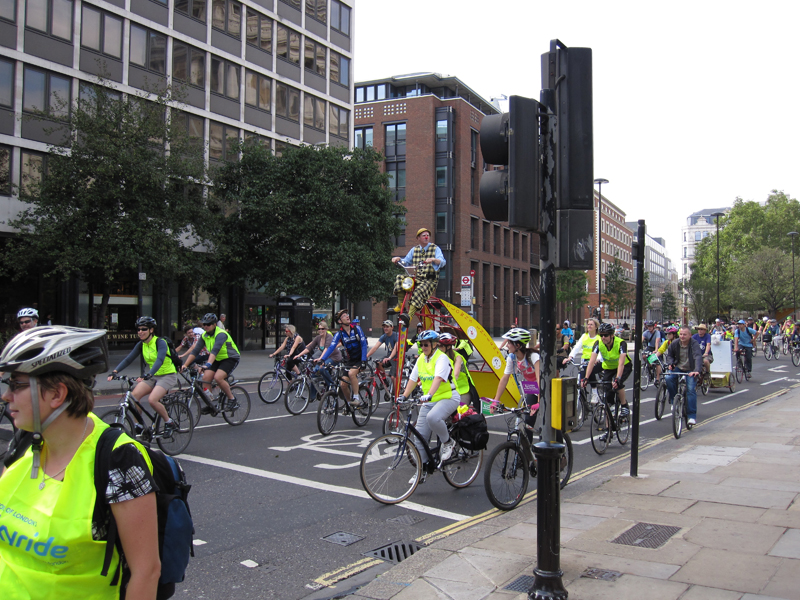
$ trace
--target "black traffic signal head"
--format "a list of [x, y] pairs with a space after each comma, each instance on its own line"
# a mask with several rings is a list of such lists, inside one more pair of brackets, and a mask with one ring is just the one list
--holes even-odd
[[509, 100], [509, 112], [499, 115], [491, 115], [484, 117], [481, 127], [480, 140], [483, 158], [486, 163], [497, 166], [505, 166], [503, 170], [485, 171], [482, 175], [480, 185], [481, 204], [485, 218], [495, 221], [508, 221], [511, 227], [537, 231], [539, 226], [541, 187], [540, 181], [539, 104], [536, 100], [512, 95]]

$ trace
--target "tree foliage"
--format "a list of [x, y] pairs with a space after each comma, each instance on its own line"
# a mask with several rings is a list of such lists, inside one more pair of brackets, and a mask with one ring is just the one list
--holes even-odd
[[634, 288], [625, 275], [624, 269], [618, 257], [615, 257], [613, 263], [610, 263], [606, 274], [606, 286], [603, 296], [604, 303], [608, 306], [609, 310], [614, 312], [617, 316], [624, 310], [632, 305]]
[[677, 301], [673, 293], [668, 289], [664, 291], [662, 298], [662, 318], [664, 321], [673, 322], [677, 321], [679, 318]]
[[327, 300], [334, 292], [344, 293], [351, 302], [390, 295], [396, 271], [390, 261], [394, 247], [394, 238], [399, 235], [402, 206], [396, 204], [386, 187], [387, 176], [380, 172], [381, 155], [372, 149], [350, 151], [336, 147], [321, 148], [310, 146], [289, 148], [278, 158], [260, 143], [248, 143], [243, 146], [240, 160], [225, 163], [214, 178], [214, 200], [217, 204], [218, 216], [209, 235], [214, 250], [213, 277], [222, 284], [254, 284], [272, 295], [291, 293], [305, 295], [318, 302]]
[[587, 280], [585, 272], [581, 270], [560, 270], [556, 272], [556, 300], [567, 304], [569, 310], [582, 306], [588, 298], [587, 285]]
[[[64, 134], [59, 144], [50, 146], [46, 162], [26, 165], [32, 175], [21, 182], [20, 198], [28, 207], [8, 223], [20, 231], [21, 236], [10, 240], [2, 262], [13, 273], [20, 274], [35, 266], [46, 276], [55, 275], [65, 278], [79, 274], [103, 292], [105, 310], [110, 284], [120, 272], [142, 265], [147, 271], [171, 278], [187, 271], [188, 263], [186, 250], [193, 238], [194, 227], [203, 217], [202, 194], [187, 194], [187, 185], [205, 178], [202, 141], [187, 138], [185, 121], [166, 118], [173, 95], [169, 88], [156, 95], [119, 95], [110, 88], [111, 83], [101, 79], [99, 85], [82, 87], [80, 99], [68, 107], [62, 102], [59, 112], [70, 115], [50, 129], [53, 135]], [[47, 122], [46, 115], [38, 114], [33, 118]]]

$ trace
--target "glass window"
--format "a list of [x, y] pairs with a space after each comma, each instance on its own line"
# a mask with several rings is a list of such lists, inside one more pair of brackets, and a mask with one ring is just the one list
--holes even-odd
[[[377, 99], [380, 100], [386, 99], [387, 95], [387, 90], [388, 84], [382, 84], [377, 86]], [[349, 66], [348, 69], [349, 71]]]
[[23, 197], [32, 195], [36, 193], [39, 184], [45, 171], [45, 165], [46, 163], [44, 155], [23, 150], [21, 153], [21, 171], [20, 175], [21, 191]]
[[241, 32], [241, 21], [242, 7], [239, 3], [232, 0], [213, 0], [212, 5], [212, 26], [229, 34], [238, 39]]
[[154, 71], [160, 73], [166, 73], [166, 37], [155, 33], [156, 32], [150, 32], [149, 39], [149, 68]]
[[137, 26], [131, 25], [130, 32], [130, 63], [142, 66], [146, 66], [147, 58], [147, 31]]
[[278, 24], [277, 27], [277, 55], [296, 64], [300, 63], [300, 33]]
[[254, 11], [253, 9], [248, 8], [247, 19], [247, 42], [252, 45], [259, 47], [263, 50], [270, 53], [272, 52], [272, 19]]
[[436, 212], [436, 232], [447, 233], [447, 212]]
[[360, 103], [365, 101], [365, 93], [364, 95], [365, 90], [364, 87], [357, 87], [355, 91], [356, 93], [355, 103]]
[[276, 81], [276, 114], [293, 121], [299, 122], [299, 116], [300, 94], [298, 90], [282, 83]]
[[13, 107], [14, 91], [14, 63], [10, 61], [0, 60], [0, 106]]
[[[331, 80], [345, 86], [349, 86], [349, 81], [350, 59], [331, 51], [330, 56], [330, 76]], [[367, 100], [372, 102], [375, 98], [375, 86], [369, 86], [367, 89]]]
[[48, 31], [48, 0], [28, 0], [26, 7], [26, 25], [31, 28], [46, 32]]
[[52, 0], [52, 7], [53, 11], [52, 20], [52, 27], [51, 31], [52, 35], [58, 37], [69, 40], [71, 39], [73, 6], [72, 0]]
[[332, 0], [331, 5], [331, 27], [337, 30], [345, 35], [349, 36], [350, 32], [350, 16], [351, 8], [337, 0]]
[[176, 79], [187, 82], [195, 86], [204, 87], [205, 65], [205, 52], [177, 41], [173, 39], [173, 70], [172, 75]]
[[87, 5], [82, 5], [81, 41], [82, 46], [99, 51], [101, 50], [101, 21], [102, 13], [98, 10], [91, 8]]
[[16, 4], [15, 0], [0, 0], [0, 19], [3, 19], [14, 22], [15, 20], [15, 12]]
[[199, 20], [205, 23], [206, 21], [206, 0], [176, 0], [175, 5], [175, 10]]
[[305, 51], [304, 62], [305, 68], [325, 77], [325, 47], [306, 37], [305, 44]]
[[236, 159], [235, 146], [239, 139], [239, 130], [216, 122], [211, 121], [209, 127], [209, 157], [214, 160], [227, 160]]
[[73, 4], [72, 0], [28, 0], [26, 11], [26, 26], [66, 40], [71, 40], [72, 34], [72, 16]]
[[436, 187], [441, 188], [447, 186], [447, 166], [437, 166], [436, 169]]
[[239, 100], [239, 85], [240, 69], [239, 65], [234, 64], [212, 55], [211, 62], [211, 91], [228, 97], [235, 100]]
[[436, 142], [446, 142], [448, 138], [448, 125], [447, 120], [437, 120], [436, 125]]
[[121, 58], [122, 42], [122, 20], [116, 17], [104, 13], [103, 18], [103, 43], [102, 52], [116, 58]]
[[24, 71], [23, 108], [26, 111], [46, 110], [45, 102], [46, 94], [46, 73], [31, 69], [26, 67]]
[[307, 15], [320, 21], [326, 24], [327, 16], [327, 0], [306, 0], [306, 13]]
[[0, 146], [0, 194], [10, 195], [11, 189], [11, 156], [12, 150], [9, 146]]
[[130, 63], [141, 66], [162, 74], [166, 73], [166, 37], [151, 31], [146, 30], [135, 25], [131, 25], [130, 32]]
[[271, 111], [271, 79], [248, 70], [246, 71], [245, 94], [245, 102], [250, 105], [266, 111]]
[[325, 103], [322, 99], [316, 98], [307, 93], [304, 95], [304, 124], [324, 131], [325, 125]]
[[366, 127], [364, 128], [356, 128], [354, 131], [354, 147], [362, 149], [365, 149], [369, 147], [373, 147], [373, 127]]

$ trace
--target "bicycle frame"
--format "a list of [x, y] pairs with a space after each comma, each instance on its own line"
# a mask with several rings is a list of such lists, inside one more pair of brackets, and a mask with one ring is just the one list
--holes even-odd
[[[121, 417], [119, 422], [124, 423], [128, 412], [131, 412], [137, 423], [146, 429], [154, 425], [158, 414], [153, 414], [142, 405], [133, 395], [132, 391], [136, 383], [135, 379], [124, 377], [118, 379], [125, 381], [129, 387], [120, 401], [118, 405]], [[143, 414], [147, 416], [150, 421], [150, 426], [144, 421]], [[133, 435], [138, 435], [135, 431]]]
[[[423, 460], [422, 468], [429, 474], [434, 473], [437, 467], [435, 458], [438, 458], [438, 451], [435, 457], [428, 443], [423, 439], [421, 435], [411, 422], [414, 412], [413, 410], [409, 410], [402, 442], [398, 446], [392, 468], [396, 467], [404, 457], [407, 446], [410, 439], [410, 434], [413, 434], [422, 444], [426, 454], [427, 460]], [[459, 457], [452, 457], [444, 462], [442, 466], [456, 462]], [[448, 425], [448, 432], [451, 429], [452, 425]]]

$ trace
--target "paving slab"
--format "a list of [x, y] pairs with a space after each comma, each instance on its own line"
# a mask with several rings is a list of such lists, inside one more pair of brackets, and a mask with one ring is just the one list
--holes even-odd
[[769, 509], [763, 515], [758, 518], [758, 522], [767, 525], [772, 525], [798, 529], [800, 529], [800, 510], [791, 510], [791, 506], [789, 510]]
[[476, 569], [468, 559], [460, 554], [453, 554], [440, 563], [427, 570], [423, 576], [429, 579], [433, 578], [466, 583], [475, 587], [489, 587], [493, 589], [494, 585], [480, 570]]
[[[401, 589], [400, 593], [394, 596], [392, 600], [450, 600], [452, 599], [436, 587], [423, 579], [418, 579], [406, 587]], [[363, 590], [359, 592], [364, 593]]]
[[707, 518], [684, 534], [684, 539], [703, 547], [725, 550], [734, 548], [741, 552], [762, 555], [768, 554], [784, 534], [785, 528], [757, 524], [710, 518]]
[[578, 514], [563, 514], [562, 511], [561, 520], [561, 524], [562, 528], [566, 528], [588, 530], [602, 523], [606, 518], [602, 517]]
[[796, 481], [800, 480], [800, 467], [790, 466], [779, 464], [775, 464], [771, 461], [751, 462], [748, 455], [725, 469], [725, 475], [728, 477], [740, 477], [764, 480], [786, 481]]
[[517, 574], [524, 570], [528, 570], [528, 574], [532, 573], [532, 568], [530, 568], [530, 558], [515, 557], [509, 553], [494, 553], [490, 555], [471, 553], [460, 553], [459, 556], [476, 570], [481, 573], [483, 577], [489, 581], [495, 586], [501, 587], [514, 579]]
[[749, 488], [750, 489], [765, 489], [800, 493], [800, 483], [794, 481], [784, 480], [775, 480], [740, 477], [728, 477], [721, 482], [721, 485]]
[[796, 493], [772, 490], [755, 490], [719, 485], [712, 486], [699, 484], [694, 482], [681, 482], [661, 494], [669, 498], [699, 500], [765, 508], [771, 508], [786, 509], [791, 504], [795, 497]]
[[743, 595], [739, 592], [712, 588], [695, 585], [690, 587], [687, 591], [681, 598], [681, 600], [739, 600]]
[[650, 462], [638, 468], [643, 471], [660, 471], [678, 474], [705, 474], [715, 469], [718, 465], [706, 464], [696, 464], [686, 463], [657, 461], [659, 462]]
[[794, 559], [800, 559], [800, 529], [787, 529], [774, 545], [774, 547], [767, 553], [771, 556], [775, 556]]
[[[775, 522], [764, 522], [760, 520], [763, 516], [771, 511], [766, 509], [713, 502], [700, 501], [688, 508], [683, 514], [687, 516], [702, 517], [707, 517], [752, 523], [759, 522], [766, 525], [778, 525], [781, 523]], [[781, 513], [786, 514], [786, 511], [775, 511]], [[798, 523], [800, 523], [800, 515], [798, 515]]]
[[453, 535], [448, 536], [431, 544], [430, 548], [453, 551], [457, 551], [469, 546], [473, 543], [477, 541], [498, 533], [504, 529], [501, 527], [483, 523], [467, 528]]
[[800, 588], [800, 560], [785, 559], [766, 587], [761, 590], [762, 594], [790, 600], [796, 600], [800, 595], [798, 591]]
[[456, 581], [432, 577], [425, 577], [428, 583], [444, 593], [444, 597], [456, 600], [482, 600], [489, 594], [495, 590], [494, 586], [478, 586], [462, 581]]
[[689, 528], [698, 524], [703, 518], [686, 514], [689, 509], [680, 514], [668, 512], [662, 512], [643, 509], [632, 509], [624, 511], [617, 516], [617, 519], [635, 522], [645, 522], [662, 525], [674, 526], [684, 528]]
[[612, 505], [610, 506], [598, 506], [574, 501], [570, 501], [562, 503], [561, 510], [562, 518], [566, 515], [582, 515], [602, 517], [613, 517], [626, 509]]
[[762, 556], [712, 548], [703, 548], [692, 557], [671, 579], [676, 581], [741, 592], [758, 593], [764, 588], [781, 565], [783, 559], [772, 557]]
[[537, 536], [538, 526], [537, 524], [523, 523], [519, 523], [498, 533], [504, 537], [516, 538], [536, 542]]
[[635, 508], [664, 512], [681, 513], [694, 503], [694, 499], [684, 498], [677, 496], [670, 497], [670, 492], [677, 486], [672, 486], [660, 496], [643, 496], [635, 494], [627, 494], [607, 492], [602, 490], [592, 490], [581, 495], [576, 499], [584, 503], [621, 507], [626, 509]]
[[743, 595], [740, 600], [788, 600], [785, 598], [780, 598], [772, 596], [768, 596], [756, 594], [752, 594], [748, 593]]
[[643, 495], [657, 495], [666, 489], [677, 483], [679, 479], [656, 479], [648, 477], [641, 478], [636, 478], [628, 476], [619, 476], [610, 480], [603, 485], [599, 489], [609, 492], [638, 494]]
[[522, 556], [537, 557], [537, 552], [536, 541], [505, 537], [504, 538], [500, 534], [475, 542], [472, 547], [492, 550], [511, 552]]
[[[665, 469], [657, 468], [655, 469], [648, 469], [647, 473], [650, 478], [670, 479], [673, 480], [678, 477], [680, 481], [695, 481], [708, 484], [717, 484], [723, 480], [725, 476], [721, 470], [712, 469], [703, 473], [696, 473], [682, 472], [677, 475], [675, 471], [673, 471], [668, 468]], [[657, 466], [663, 464], [668, 467], [669, 463], [661, 463], [655, 462], [648, 464], [653, 464]]]
[[681, 567], [677, 565], [630, 558], [626, 558], [562, 548], [561, 555], [561, 564], [565, 574], [569, 571], [576, 571], [578, 576], [589, 568], [601, 568], [639, 576], [657, 579], [668, 579]]
[[678, 582], [651, 579], [632, 575], [624, 575], [617, 580], [612, 582], [587, 578], [579, 578], [571, 583], [568, 591], [570, 600], [641, 600], [645, 598], [649, 600], [678, 600], [689, 586]]

